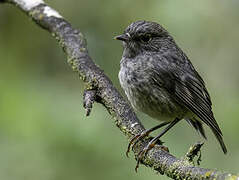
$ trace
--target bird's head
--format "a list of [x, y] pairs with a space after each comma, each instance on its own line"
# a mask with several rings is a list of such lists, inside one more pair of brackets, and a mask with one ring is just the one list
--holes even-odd
[[116, 40], [120, 40], [123, 41], [124, 52], [123, 56], [128, 57], [134, 57], [141, 53], [150, 52], [156, 52], [163, 48], [167, 48], [167, 44], [171, 41], [172, 41], [172, 38], [164, 28], [159, 24], [154, 22], [144, 21], [136, 21], [131, 24], [125, 29], [124, 33], [120, 35], [115, 37]]

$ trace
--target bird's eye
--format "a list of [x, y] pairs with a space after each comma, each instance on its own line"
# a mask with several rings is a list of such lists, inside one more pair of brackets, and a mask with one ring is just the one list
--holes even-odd
[[142, 35], [144, 36], [140, 36], [140, 41], [144, 43], [146, 43], [150, 41], [151, 40], [151, 36], [149, 35]]

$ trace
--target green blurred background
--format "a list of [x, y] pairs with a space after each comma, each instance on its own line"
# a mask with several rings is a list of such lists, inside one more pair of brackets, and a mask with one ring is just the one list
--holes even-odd
[[[67, 64], [65, 55], [50, 34], [37, 26], [24, 14], [16, 8], [7, 4], [0, 4], [0, 179], [9, 180], [66, 180], [91, 180], [98, 179], [102, 180], [115, 179], [168, 179], [167, 177], [158, 175], [150, 169], [141, 165], [138, 173], [134, 172], [135, 162], [134, 157], [126, 158], [125, 151], [128, 143], [126, 139], [115, 125], [111, 117], [101, 105], [95, 103], [91, 116], [86, 118], [82, 103], [83, 83]], [[186, 0], [153, 0], [149, 1], [137, 0], [122, 0], [118, 1], [106, 0], [52, 0], [47, 3], [59, 11], [74, 27], [79, 28], [86, 35], [90, 54], [94, 60], [112, 80], [115, 85], [121, 91], [117, 77], [122, 50], [120, 42], [114, 41], [113, 37], [122, 32], [127, 25], [136, 20], [150, 20], [160, 22], [174, 37], [177, 42], [187, 54], [206, 82], [207, 86], [212, 98], [215, 115], [224, 135], [224, 139], [228, 148], [228, 155], [223, 155], [219, 145], [207, 127], [208, 140], [205, 144], [202, 151], [202, 167], [214, 168], [232, 172], [239, 172], [239, 143], [238, 138], [239, 118], [239, 54], [238, 44], [239, 40], [239, 0], [202, 0], [198, 1]], [[187, 150], [189, 146], [201, 138], [185, 122], [181, 122], [163, 138], [172, 153], [178, 157], [182, 156]], [[139, 113], [139, 117], [147, 128], [154, 126], [157, 122]]]

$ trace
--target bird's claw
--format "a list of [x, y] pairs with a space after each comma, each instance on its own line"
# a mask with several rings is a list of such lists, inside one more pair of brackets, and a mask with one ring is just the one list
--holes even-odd
[[[140, 161], [142, 161], [145, 156], [146, 156], [149, 151], [150, 150], [157, 144], [154, 142], [149, 142], [147, 146], [145, 147], [138, 153], [137, 158], [137, 163], [135, 169], [136, 173], [137, 171], [138, 170]], [[159, 145], [160, 148], [165, 151], [169, 152], [168, 148], [162, 145]]]
[[128, 155], [130, 151], [131, 146], [133, 143], [140, 135], [139, 134], [135, 136], [130, 140], [130, 141], [127, 148], [126, 155], [128, 157], [130, 156]]
[[126, 156], [129, 157], [129, 155], [128, 155], [130, 151], [131, 147], [131, 145], [133, 149], [137, 143], [143, 138], [149, 135], [148, 134], [147, 130], [146, 129], [144, 132], [143, 130], [143, 132], [136, 135], [131, 139], [128, 145], [126, 153]]
[[137, 158], [137, 163], [135, 169], [136, 173], [137, 172], [139, 165], [140, 161], [144, 159], [143, 158], [147, 155], [148, 151], [154, 147], [155, 145], [155, 143], [153, 143], [149, 142], [147, 146], [145, 147], [138, 153]]

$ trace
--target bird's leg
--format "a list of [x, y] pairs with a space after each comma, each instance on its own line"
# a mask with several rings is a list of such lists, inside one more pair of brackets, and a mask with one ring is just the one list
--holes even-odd
[[[151, 140], [146, 147], [142, 148], [144, 149], [142, 150], [138, 153], [137, 160], [136, 169], [135, 167], [136, 173], [139, 166], [139, 163], [147, 153], [148, 151], [154, 147], [158, 139], [161, 137], [170, 129], [181, 120], [179, 118], [175, 118], [175, 120], [170, 123], [162, 132]], [[162, 149], [164, 149], [163, 147]]]
[[149, 134], [157, 129], [158, 129], [170, 123], [171, 122], [164, 122], [152, 128], [145, 130], [142, 132], [133, 137], [130, 141], [128, 145], [127, 152], [126, 150], [126, 155], [128, 158], [128, 153], [130, 152], [131, 144], [133, 149], [135, 145], [141, 140], [145, 137], [149, 135]]

